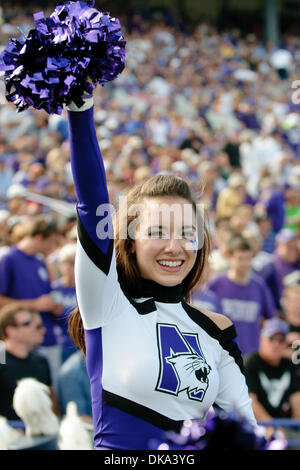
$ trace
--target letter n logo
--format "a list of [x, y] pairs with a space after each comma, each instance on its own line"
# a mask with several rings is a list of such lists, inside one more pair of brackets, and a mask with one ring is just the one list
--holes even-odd
[[198, 341], [198, 335], [194, 333], [182, 333], [176, 325], [166, 324], [157, 324], [157, 334], [160, 365], [160, 371], [156, 389], [158, 391], [178, 396], [179, 393], [185, 391], [189, 399], [194, 400], [203, 401], [209, 382], [208, 378], [211, 368], [206, 361]]

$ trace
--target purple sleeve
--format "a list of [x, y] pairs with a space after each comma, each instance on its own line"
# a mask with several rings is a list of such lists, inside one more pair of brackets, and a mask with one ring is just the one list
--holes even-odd
[[263, 300], [262, 307], [262, 316], [267, 319], [272, 318], [275, 314], [275, 304], [268, 286], [263, 279], [262, 282], [262, 296]]
[[0, 260], [0, 294], [4, 295], [8, 295], [11, 278], [10, 260], [9, 256], [5, 255]]
[[69, 125], [71, 163], [74, 182], [78, 201], [77, 208], [79, 219], [86, 233], [96, 247], [100, 249], [104, 255], [107, 253], [110, 243], [110, 236], [102, 239], [97, 235], [97, 226], [101, 220], [105, 218], [108, 222], [110, 230], [112, 226], [110, 217], [107, 211], [99, 215], [101, 211], [100, 205], [108, 205], [109, 202], [104, 165], [98, 143], [94, 124], [93, 113], [93, 107], [82, 112], [68, 111]]

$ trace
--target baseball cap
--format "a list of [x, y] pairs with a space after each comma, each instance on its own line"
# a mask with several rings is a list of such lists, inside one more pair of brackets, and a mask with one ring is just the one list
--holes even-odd
[[291, 229], [287, 228], [284, 228], [277, 234], [275, 240], [277, 241], [275, 242], [283, 243], [288, 242], [292, 240], [294, 240], [298, 238], [296, 232]]
[[19, 184], [12, 184], [8, 189], [6, 195], [8, 199], [12, 199], [16, 197], [18, 197], [25, 198], [27, 194], [27, 190], [26, 189], [23, 185]]
[[261, 336], [268, 337], [270, 337], [275, 334], [278, 333], [285, 335], [289, 332], [289, 327], [287, 323], [285, 321], [278, 318], [271, 318], [273, 319], [266, 320], [263, 325], [261, 331]]
[[233, 187], [232, 188], [240, 186], [244, 184], [245, 182], [244, 177], [241, 175], [236, 173], [234, 174], [233, 174], [229, 177], [227, 182], [229, 187]]

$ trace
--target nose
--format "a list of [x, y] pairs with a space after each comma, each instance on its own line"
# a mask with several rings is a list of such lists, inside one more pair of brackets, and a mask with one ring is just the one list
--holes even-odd
[[182, 240], [171, 237], [170, 239], [166, 240], [167, 242], [165, 249], [165, 252], [168, 253], [177, 254], [181, 252], [182, 252]]

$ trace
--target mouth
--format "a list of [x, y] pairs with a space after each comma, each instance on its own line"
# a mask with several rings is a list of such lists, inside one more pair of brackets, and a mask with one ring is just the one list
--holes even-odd
[[157, 262], [160, 268], [161, 269], [166, 272], [179, 272], [184, 263], [184, 260], [157, 260]]

